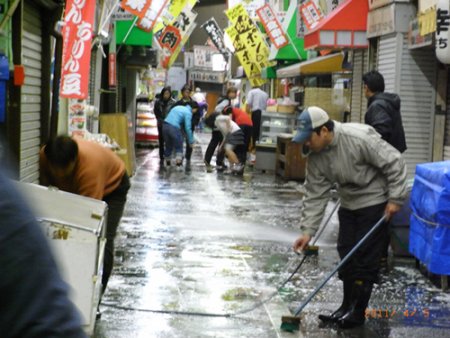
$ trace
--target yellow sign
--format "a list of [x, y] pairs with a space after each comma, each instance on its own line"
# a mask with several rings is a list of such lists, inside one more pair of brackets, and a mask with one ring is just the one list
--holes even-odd
[[232, 24], [232, 25], [225, 30], [232, 42], [235, 49], [235, 54], [243, 67], [246, 74], [253, 86], [260, 85], [267, 81], [261, 78], [261, 70], [269, 65], [271, 63], [268, 61], [269, 49], [260, 31], [254, 24], [242, 4], [240, 4], [226, 11], [226, 14]]
[[433, 33], [436, 31], [436, 11], [433, 7], [433, 9], [428, 10], [418, 16], [420, 33], [421, 36], [424, 36], [428, 34]]
[[198, 0], [172, 0], [169, 7], [165, 13], [164, 11], [162, 16], [161, 16], [163, 21], [156, 24], [154, 28], [154, 32], [157, 32], [163, 29], [166, 25], [170, 25], [171, 24], [175, 21], [186, 6], [189, 5], [193, 8], [197, 1]]

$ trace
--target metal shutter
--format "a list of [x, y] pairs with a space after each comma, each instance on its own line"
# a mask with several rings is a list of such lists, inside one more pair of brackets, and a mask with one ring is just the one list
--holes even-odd
[[352, 85], [351, 108], [351, 122], [364, 122], [364, 116], [366, 109], [367, 105], [367, 101], [364, 95], [362, 87], [362, 78], [363, 74], [367, 71], [368, 59], [368, 50], [355, 50], [353, 53], [353, 72]]
[[408, 168], [408, 175], [413, 176], [415, 172], [415, 166], [419, 163], [430, 162], [432, 158], [432, 139], [434, 114], [436, 71], [436, 58], [432, 49], [424, 49], [408, 50], [407, 35], [397, 33], [380, 38], [379, 63], [379, 70], [385, 78], [385, 91], [398, 93], [401, 99], [401, 110], [408, 148], [404, 155]]
[[26, 2], [24, 7], [23, 38], [22, 42], [23, 62], [25, 69], [25, 82], [22, 87], [21, 102], [20, 161], [20, 181], [37, 183], [39, 178], [39, 160], [41, 116], [41, 91], [42, 53], [41, 49], [42, 39], [42, 33], [40, 12], [39, 8], [28, 2]]

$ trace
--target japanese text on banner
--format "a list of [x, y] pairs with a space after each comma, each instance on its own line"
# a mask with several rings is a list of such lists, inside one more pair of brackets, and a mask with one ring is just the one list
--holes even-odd
[[122, 0], [120, 4], [121, 7], [128, 12], [133, 14], [141, 18], [143, 18], [148, 9], [152, 2], [152, 0]]
[[161, 14], [166, 5], [168, 4], [169, 0], [152, 0], [151, 4], [147, 10], [144, 17], [139, 19], [137, 23], [137, 27], [143, 30], [148, 32], [152, 31], [157, 19]]
[[65, 24], [63, 30], [63, 42], [62, 69], [60, 91], [60, 97], [86, 99], [88, 95], [89, 72], [91, 53], [91, 46], [92, 34], [95, 10], [95, 0], [68, 0], [66, 6], [64, 20]]
[[288, 39], [281, 26], [281, 25], [272, 9], [269, 5], [265, 5], [257, 10], [257, 14], [259, 17], [270, 39], [276, 48], [279, 49], [287, 45], [288, 43]]

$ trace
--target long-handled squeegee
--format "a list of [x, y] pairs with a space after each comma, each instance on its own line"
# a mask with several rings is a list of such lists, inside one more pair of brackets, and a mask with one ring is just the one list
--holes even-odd
[[306, 306], [328, 281], [353, 255], [364, 243], [378, 228], [382, 225], [386, 218], [385, 214], [372, 228], [353, 248], [341, 261], [324, 279], [316, 288], [307, 298], [303, 303], [299, 305], [295, 311], [294, 316], [283, 316], [282, 319], [281, 330], [292, 332], [298, 330], [299, 330], [300, 320], [299, 315]]

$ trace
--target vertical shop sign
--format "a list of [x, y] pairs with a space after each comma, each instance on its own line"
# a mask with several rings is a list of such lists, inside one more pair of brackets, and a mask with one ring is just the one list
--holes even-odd
[[175, 51], [181, 42], [181, 37], [180, 32], [178, 28], [170, 25], [165, 27], [165, 28], [159, 39], [159, 43], [162, 49], [163, 58], [161, 63], [164, 68], [168, 68], [169, 61], [172, 55]]
[[309, 1], [300, 6], [299, 10], [303, 20], [308, 30], [310, 30], [314, 28], [320, 20], [324, 17], [322, 11], [316, 5], [312, 0]]
[[283, 47], [288, 44], [288, 40], [286, 35], [283, 30], [280, 23], [274, 13], [271, 7], [267, 4], [257, 10], [256, 12], [260, 19], [270, 39], [276, 48], [279, 49]]
[[86, 130], [86, 101], [84, 100], [73, 99], [69, 99], [69, 120], [68, 118], [69, 126], [69, 135], [72, 136], [78, 135], [79, 136], [84, 137]]
[[120, 4], [121, 7], [128, 12], [133, 14], [138, 17], [143, 18], [148, 9], [152, 2], [152, 0], [122, 0]]
[[137, 27], [145, 31], [150, 32], [152, 31], [157, 19], [159, 18], [163, 10], [167, 4], [168, 4], [169, 0], [152, 0], [150, 5], [145, 13], [145, 16], [141, 18], [137, 21]]
[[245, 9], [242, 5], [238, 5], [225, 12], [232, 25], [226, 29], [226, 32], [230, 38], [235, 48], [235, 53], [249, 78], [254, 77], [260, 77], [262, 68], [269, 66], [268, 56], [269, 54], [269, 49], [265, 41], [260, 32], [253, 23]]
[[215, 19], [214, 18], [210, 18], [209, 20], [204, 23], [201, 27], [205, 30], [216, 48], [223, 54], [226, 55], [227, 53], [227, 49], [224, 42], [224, 37], [222, 32]]
[[108, 81], [109, 87], [114, 87], [117, 85], [116, 72], [116, 54], [114, 53], [109, 53], [108, 62]]
[[88, 95], [89, 71], [91, 54], [91, 46], [92, 34], [95, 10], [95, 1], [91, 0], [68, 0], [66, 7], [64, 19], [63, 38], [63, 42], [62, 69], [60, 91], [60, 97], [86, 99]]
[[436, 11], [436, 55], [439, 61], [445, 64], [450, 64], [450, 4], [448, 0], [439, 0], [437, 4]]

